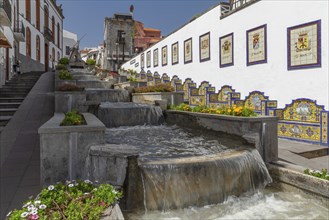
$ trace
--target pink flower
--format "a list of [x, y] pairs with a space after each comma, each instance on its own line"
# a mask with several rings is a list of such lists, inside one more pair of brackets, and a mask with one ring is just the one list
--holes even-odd
[[102, 202], [99, 203], [100, 206], [106, 206], [106, 203], [102, 201]]
[[39, 219], [39, 215], [35, 214], [31, 215], [28, 217], [28, 220], [35, 220]]

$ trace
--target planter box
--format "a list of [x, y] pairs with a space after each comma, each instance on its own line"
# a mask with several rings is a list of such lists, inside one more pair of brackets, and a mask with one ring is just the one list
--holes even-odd
[[104, 88], [109, 89], [113, 87], [113, 82], [108, 81], [110, 82], [108, 82], [99, 80], [77, 80], [77, 85], [85, 88]]
[[147, 82], [134, 82], [126, 81], [128, 82], [117, 83], [119, 84], [114, 84], [114, 88], [117, 89], [126, 89], [127, 87], [131, 87], [135, 88], [147, 86]]
[[132, 101], [136, 103], [143, 103], [150, 104], [150, 103], [154, 104], [155, 101], [161, 100], [165, 100], [167, 101], [167, 105], [179, 105], [184, 102], [184, 93], [182, 92], [153, 92], [149, 93], [133, 93], [132, 96]]
[[57, 77], [55, 77], [55, 90], [58, 90], [59, 87], [65, 84], [70, 84], [77, 85], [77, 80], [61, 80]]
[[278, 118], [266, 116], [262, 117], [243, 117], [198, 113], [179, 111], [171, 111], [166, 111], [165, 120], [169, 124], [176, 124], [183, 127], [207, 129], [223, 132], [230, 134], [237, 135], [242, 137], [251, 144], [253, 144], [259, 152], [265, 162], [278, 161], [278, 133], [277, 126]]
[[60, 124], [64, 118], [64, 114], [58, 113], [43, 125], [39, 129], [40, 140], [41, 184], [42, 186], [46, 186], [50, 184], [53, 184], [59, 181], [79, 179], [85, 179], [86, 175], [85, 167], [85, 163], [90, 146], [105, 143], [104, 137], [105, 127], [103, 123], [93, 115], [89, 113], [83, 113], [87, 125], [71, 126], [60, 126]]
[[85, 91], [55, 91], [55, 112], [58, 113], [65, 113], [74, 109], [78, 110], [78, 111], [82, 112], [83, 109], [80, 107], [83, 106], [86, 101], [86, 95]]

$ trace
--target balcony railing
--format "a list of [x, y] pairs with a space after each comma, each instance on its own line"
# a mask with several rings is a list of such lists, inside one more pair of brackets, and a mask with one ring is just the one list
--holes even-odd
[[25, 27], [22, 21], [17, 21], [14, 26], [14, 35], [17, 41], [19, 41], [24, 42], [25, 40]]
[[[0, 0], [0, 10], [1, 14], [0, 15], [1, 23], [5, 24], [10, 25], [11, 21], [11, 5], [9, 0]], [[7, 16], [3, 16], [3, 12], [1, 11], [4, 11], [6, 15]], [[7, 20], [8, 18], [8, 22], [3, 21], [6, 19]]]
[[53, 39], [53, 35], [52, 32], [49, 28], [45, 26], [44, 29], [44, 37], [50, 41], [54, 40]]

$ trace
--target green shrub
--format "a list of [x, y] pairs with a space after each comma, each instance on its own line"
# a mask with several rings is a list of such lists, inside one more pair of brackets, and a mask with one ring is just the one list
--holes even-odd
[[112, 185], [106, 184], [94, 185], [91, 181], [87, 180], [83, 181], [77, 180], [79, 181], [66, 182], [65, 184], [61, 183], [57, 183], [56, 185], [51, 185], [46, 188], [42, 189], [41, 193], [34, 199], [31, 199], [25, 202], [22, 208], [23, 209], [15, 210], [7, 215], [8, 220], [25, 219], [73, 219], [77, 220], [88, 219], [100, 219], [103, 212], [109, 207], [115, 205], [122, 196], [122, 193], [114, 189]]
[[212, 108], [206, 107], [208, 106], [201, 105], [193, 107], [191, 107], [187, 104], [183, 103], [178, 106], [171, 106], [170, 109], [175, 110], [184, 111], [188, 111], [201, 113], [218, 114], [235, 116], [250, 117], [254, 117], [258, 115], [252, 110], [252, 109], [240, 106], [239, 107], [234, 105], [230, 107]]
[[59, 79], [64, 80], [72, 80], [73, 78], [72, 74], [67, 70], [62, 70], [59, 72], [59, 76], [58, 74]]
[[154, 86], [150, 86], [135, 88], [134, 91], [136, 93], [140, 93], [157, 92], [173, 92], [174, 90], [174, 89], [171, 85], [167, 84], [158, 84]]
[[65, 113], [65, 116], [63, 120], [60, 125], [63, 126], [81, 125], [87, 124], [86, 123], [83, 116], [76, 111], [77, 110], [73, 110], [70, 112]]
[[69, 59], [66, 57], [64, 57], [59, 60], [59, 64], [68, 65], [69, 63]]
[[86, 62], [87, 65], [95, 65], [96, 63], [96, 61], [92, 59], [87, 59]]
[[66, 65], [62, 64], [59, 64], [55, 66], [56, 70], [67, 70], [67, 69]]
[[322, 171], [306, 169], [305, 171], [304, 169], [304, 174], [310, 175], [316, 177], [326, 180], [329, 180], [329, 174], [327, 169], [322, 169]]
[[137, 82], [137, 79], [135, 77], [131, 76], [130, 76], [126, 79], [130, 82]]
[[74, 84], [71, 84], [67, 83], [65, 84], [64, 84], [58, 87], [58, 90], [61, 91], [82, 91], [85, 89], [82, 87], [78, 86]]

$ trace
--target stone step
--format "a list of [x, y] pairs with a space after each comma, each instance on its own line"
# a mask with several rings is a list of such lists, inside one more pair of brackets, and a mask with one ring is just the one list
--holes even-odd
[[11, 87], [13, 88], [1, 88], [0, 90], [0, 94], [4, 92], [4, 93], [7, 92], [24, 92], [28, 93], [31, 89], [32, 88], [17, 88]]
[[0, 133], [4, 130], [5, 126], [0, 126]]
[[15, 114], [15, 112], [19, 109], [17, 108], [1, 108], [0, 111], [0, 116], [11, 116]]
[[11, 98], [5, 97], [7, 98], [3, 97], [0, 97], [0, 103], [12, 103], [12, 102], [16, 103], [20, 103], [24, 101], [24, 98]]
[[20, 106], [21, 102], [5, 102], [1, 103], [0, 101], [0, 109], [4, 109], [17, 108]]
[[7, 123], [11, 120], [12, 116], [0, 116], [0, 126], [6, 126]]
[[2, 96], [0, 97], [7, 98], [19, 98], [24, 99], [26, 97], [27, 93], [5, 93], [0, 95]]

